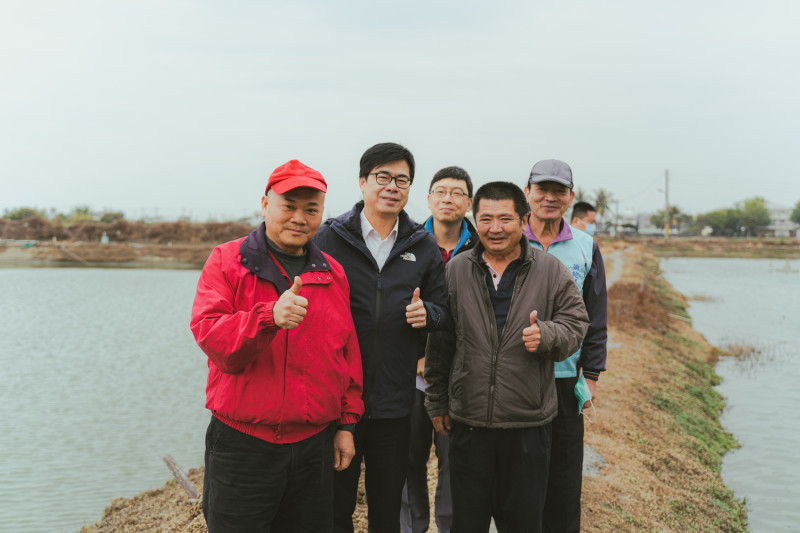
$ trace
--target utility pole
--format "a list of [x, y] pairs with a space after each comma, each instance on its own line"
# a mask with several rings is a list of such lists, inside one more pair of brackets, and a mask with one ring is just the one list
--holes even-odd
[[664, 222], [664, 233], [665, 239], [669, 239], [669, 231], [670, 227], [669, 224], [670, 220], [669, 211], [668, 186], [669, 176], [668, 169], [665, 169], [665, 199]]
[[615, 199], [615, 234], [616, 238], [619, 238], [619, 201]]

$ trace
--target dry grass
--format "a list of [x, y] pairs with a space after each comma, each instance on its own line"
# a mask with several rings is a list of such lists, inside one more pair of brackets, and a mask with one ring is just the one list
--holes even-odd
[[615, 347], [610, 350], [608, 368], [598, 387], [598, 422], [586, 428], [586, 441], [604, 457], [608, 464], [598, 478], [585, 479], [583, 505], [585, 531], [746, 531], [746, 510], [723, 484], [719, 475], [720, 457], [736, 443], [720, 426], [718, 420], [723, 404], [712, 386], [719, 382], [710, 365], [715, 359], [710, 345], [688, 324], [667, 315], [686, 316], [684, 299], [658, 277], [656, 260], [640, 248], [633, 248], [625, 252], [625, 269], [621, 280], [609, 292], [609, 312], [610, 330]]

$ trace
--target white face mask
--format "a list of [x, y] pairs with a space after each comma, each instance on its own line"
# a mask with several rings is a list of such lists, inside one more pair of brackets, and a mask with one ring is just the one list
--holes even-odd
[[594, 236], [596, 232], [596, 224], [585, 224], [585, 227], [584, 232], [591, 236]]

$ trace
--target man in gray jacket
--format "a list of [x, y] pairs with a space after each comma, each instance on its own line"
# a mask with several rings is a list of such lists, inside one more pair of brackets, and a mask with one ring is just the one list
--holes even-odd
[[473, 250], [455, 257], [447, 264], [447, 287], [450, 312], [445, 328], [429, 336], [426, 354], [426, 407], [437, 431], [450, 437], [450, 459], [454, 533], [488, 532], [491, 517], [504, 526], [504, 532], [541, 531], [542, 512], [547, 485], [552, 422], [558, 411], [552, 362], [563, 360], [578, 349], [589, 325], [585, 306], [569, 271], [554, 257], [530, 247], [523, 233], [530, 210], [522, 189], [509, 182], [485, 183], [474, 196], [473, 211], [480, 242]]

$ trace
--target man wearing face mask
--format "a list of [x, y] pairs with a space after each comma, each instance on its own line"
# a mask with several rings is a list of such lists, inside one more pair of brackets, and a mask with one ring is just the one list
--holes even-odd
[[596, 208], [587, 202], [578, 202], [574, 204], [572, 212], [570, 225], [594, 237], [596, 233]]
[[548, 484], [544, 512], [543, 531], [548, 533], [576, 532], [580, 530], [584, 426], [580, 411], [590, 406], [589, 400], [580, 405], [576, 396], [576, 385], [585, 391], [584, 380], [593, 401], [596, 395], [597, 381], [606, 364], [607, 322], [607, 294], [603, 261], [599, 248], [590, 235], [570, 226], [564, 216], [574, 198], [572, 170], [564, 161], [552, 159], [538, 162], [532, 168], [525, 191], [531, 211], [525, 234], [534, 248], [542, 250], [557, 257], [569, 270], [583, 297], [590, 323], [580, 349], [565, 360], [555, 364], [556, 390], [558, 398], [558, 414], [552, 425], [552, 446]]

